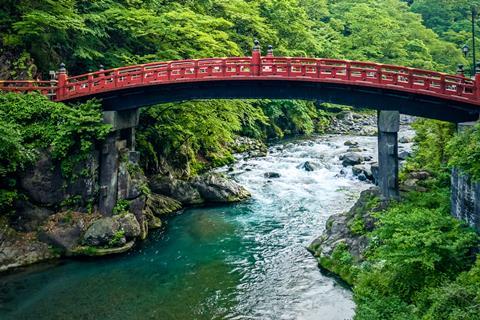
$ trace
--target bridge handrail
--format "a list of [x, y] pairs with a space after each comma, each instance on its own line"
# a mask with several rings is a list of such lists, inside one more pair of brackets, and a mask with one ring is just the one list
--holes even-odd
[[251, 79], [256, 77], [275, 78], [280, 78], [288, 80], [303, 80], [323, 82], [345, 82], [351, 85], [371, 86], [441, 96], [448, 99], [459, 99], [473, 101], [480, 105], [480, 76], [475, 81], [460, 75], [451, 75], [445, 73], [387, 64], [336, 59], [293, 57], [276, 57], [272, 55], [261, 57], [240, 57], [193, 59], [150, 63], [105, 70], [101, 70], [77, 76], [68, 77], [65, 70], [58, 73], [58, 82], [46, 81], [0, 81], [0, 91], [26, 92], [37, 91], [53, 96], [55, 100], [60, 101], [130, 87], [188, 81], [240, 79]]

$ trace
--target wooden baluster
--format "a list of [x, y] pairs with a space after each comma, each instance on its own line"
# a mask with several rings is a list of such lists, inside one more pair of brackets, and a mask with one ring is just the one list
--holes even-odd
[[445, 94], [446, 92], [446, 77], [445, 75], [441, 75], [440, 82], [440, 89], [442, 94]]
[[379, 84], [383, 83], [382, 82], [382, 66], [378, 65], [376, 65], [375, 69], [376, 75], [375, 73], [376, 77], [374, 78], [376, 78], [376, 82]]

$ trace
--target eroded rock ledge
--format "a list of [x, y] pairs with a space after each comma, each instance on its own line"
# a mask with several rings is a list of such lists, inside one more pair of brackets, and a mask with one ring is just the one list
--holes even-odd
[[[210, 173], [184, 180], [176, 179], [169, 176], [155, 176], [147, 179], [140, 170], [129, 162], [120, 166], [121, 175], [119, 183], [119, 198], [124, 200], [119, 201], [112, 216], [104, 217], [91, 210], [76, 211], [63, 209], [64, 205], [59, 203], [66, 198], [62, 196], [48, 198], [48, 203], [43, 203], [30, 197], [20, 203], [22, 216], [13, 216], [14, 220], [3, 219], [0, 223], [0, 271], [3, 271], [63, 256], [99, 256], [122, 253], [131, 249], [138, 240], [146, 239], [149, 230], [163, 227], [163, 220], [170, 215], [192, 205], [205, 205], [213, 203], [228, 203], [241, 201], [250, 197], [250, 193], [244, 188], [222, 174]], [[33, 194], [37, 187], [51, 182], [54, 177], [61, 184], [61, 175], [51, 170], [44, 170], [42, 165], [30, 172], [29, 177], [35, 177], [36, 184], [25, 185]], [[42, 161], [49, 162], [45, 156]]]
[[368, 247], [368, 240], [366, 233], [374, 230], [376, 219], [373, 214], [386, 208], [386, 204], [379, 201], [380, 192], [377, 187], [373, 187], [362, 192], [359, 198], [353, 207], [347, 212], [331, 215], [327, 221], [324, 233], [312, 243], [307, 249], [317, 258], [320, 268], [333, 273], [339, 275], [342, 279], [351, 284], [352, 276], [351, 269], [343, 267], [339, 260], [341, 260], [340, 256], [346, 253], [353, 258], [352, 264], [358, 264], [364, 260], [364, 255]]

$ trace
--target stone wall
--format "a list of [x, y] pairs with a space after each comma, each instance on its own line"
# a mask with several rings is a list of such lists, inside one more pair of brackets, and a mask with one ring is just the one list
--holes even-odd
[[480, 182], [474, 182], [468, 175], [462, 174], [458, 169], [453, 169], [451, 177], [451, 202], [452, 214], [453, 216], [466, 222], [480, 233]]

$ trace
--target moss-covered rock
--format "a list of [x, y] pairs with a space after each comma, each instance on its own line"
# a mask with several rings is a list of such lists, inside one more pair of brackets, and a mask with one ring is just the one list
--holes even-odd
[[386, 206], [379, 199], [379, 190], [376, 188], [371, 188], [361, 193], [360, 197], [353, 207], [347, 212], [333, 215], [327, 220], [326, 229], [323, 235], [312, 242], [308, 249], [317, 259], [320, 266], [324, 269], [339, 275], [342, 279], [351, 284], [357, 272], [356, 266], [363, 261], [366, 250], [368, 246], [368, 240], [366, 233], [373, 230], [376, 220], [371, 213], [381, 211]]

